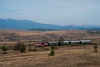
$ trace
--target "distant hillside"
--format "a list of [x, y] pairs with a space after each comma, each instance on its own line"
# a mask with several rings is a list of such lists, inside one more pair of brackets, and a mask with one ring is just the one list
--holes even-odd
[[100, 27], [92, 27], [90, 28], [86, 30], [95, 30], [100, 31]]
[[[0, 19], [0, 29], [12, 29], [25, 30], [44, 30], [42, 31], [47, 30], [83, 30], [94, 29], [92, 30], [96, 29], [100, 30], [100, 27], [96, 27], [98, 28], [91, 26], [93, 27], [89, 26], [91, 27], [85, 26], [70, 26], [72, 25], [68, 26], [61, 26], [49, 24], [45, 24], [39, 23], [33, 21], [27, 20], [22, 20], [8, 19]], [[52, 22], [52, 21], [51, 20], [51, 22]]]
[[34, 29], [38, 28], [49, 29], [64, 29], [63, 26], [59, 26], [55, 25], [47, 24], [38, 23], [33, 21], [25, 20], [21, 20], [7, 19], [0, 19], [0, 28], [3, 29]]

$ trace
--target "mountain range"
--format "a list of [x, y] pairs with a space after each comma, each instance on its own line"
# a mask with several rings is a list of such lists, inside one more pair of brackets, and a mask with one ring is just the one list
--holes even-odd
[[0, 29], [11, 29], [24, 30], [100, 30], [100, 26], [90, 25], [79, 25], [81, 26], [73, 25], [62, 26], [50, 24], [44, 24], [32, 21], [28, 20], [22, 20], [8, 19], [1, 19], [0, 17]]

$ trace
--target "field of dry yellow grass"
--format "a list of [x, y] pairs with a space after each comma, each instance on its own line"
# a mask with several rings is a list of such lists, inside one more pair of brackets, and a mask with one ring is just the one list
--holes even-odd
[[[71, 38], [71, 39], [75, 40], [79, 40], [83, 38], [84, 39], [91, 39], [92, 41], [92, 43], [96, 43], [98, 46], [98, 52], [94, 52], [94, 48], [92, 47], [95, 45], [83, 45], [71, 46], [67, 45], [65, 46], [57, 47], [58, 49], [53, 50], [55, 51], [55, 55], [53, 56], [48, 56], [48, 55], [50, 51], [50, 47], [41, 48], [40, 46], [40, 48], [36, 48], [36, 51], [33, 51], [31, 52], [27, 50], [26, 53], [22, 53], [24, 54], [20, 53], [22, 52], [9, 50], [8, 49], [7, 54], [2, 54], [1, 48], [0, 51], [0, 67], [100, 67], [100, 40], [99, 42], [100, 38], [100, 34], [94, 33], [87, 33], [86, 31], [76, 30], [72, 30], [52, 31], [28, 31], [12, 30], [0, 30], [1, 35], [3, 32], [5, 37], [6, 32], [7, 33], [15, 33], [23, 37], [27, 37], [28, 36], [33, 37], [32, 40], [35, 37], [36, 40], [36, 37], [35, 36], [41, 36], [39, 35], [44, 36], [51, 37], [52, 35], [50, 34], [54, 34], [53, 36], [56, 36], [53, 39], [61, 35], [62, 36], [66, 37], [65, 39], [67, 40]], [[16, 40], [14, 43], [13, 41], [9, 42], [3, 41], [5, 42], [0, 42], [0, 47], [5, 44], [7, 45], [5, 46], [14, 46], [16, 44]], [[34, 42], [23, 42], [27, 45], [29, 44], [33, 44], [34, 46]], [[7, 36], [9, 36], [8, 34]], [[34, 36], [32, 35], [36, 35]], [[39, 38], [41, 37], [37, 37]]]
[[18, 34], [22, 36], [29, 36], [34, 35], [38, 35], [51, 34], [62, 34], [75, 33], [81, 33], [85, 34], [86, 32], [87, 31], [75, 30], [65, 30], [53, 31], [43, 31], [45, 32], [41, 31], [34, 31], [22, 30], [0, 30], [0, 32], [9, 33], [14, 33]]
[[[53, 50], [55, 51], [55, 55], [53, 56], [48, 56], [48, 55], [50, 51], [51, 50], [44, 51], [40, 51], [32, 52], [26, 51], [26, 53], [23, 53], [23, 54], [19, 52], [9, 51], [8, 50], [8, 54], [3, 54], [5, 55], [0, 54], [0, 67], [100, 67], [100, 45], [98, 45], [98, 52], [94, 52], [94, 50], [93, 45], [82, 45], [78, 46], [65, 46], [57, 47], [58, 49]], [[49, 47], [44, 47], [47, 48], [51, 48]], [[39, 48], [37, 49], [41, 49], [43, 48]]]

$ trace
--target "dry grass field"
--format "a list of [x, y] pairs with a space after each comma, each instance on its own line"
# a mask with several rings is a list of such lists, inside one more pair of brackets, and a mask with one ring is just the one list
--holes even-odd
[[[43, 31], [45, 32], [41, 31], [27, 31], [11, 30], [0, 30], [0, 34], [4, 33], [4, 37], [6, 32], [8, 35], [6, 37], [9, 36], [10, 39], [12, 37], [10, 37], [9, 33], [15, 33], [21, 36], [18, 37], [25, 37], [22, 39], [26, 39], [24, 38], [31, 36], [29, 37], [33, 37], [32, 39], [40, 38], [42, 36], [47, 37], [51, 37], [49, 38], [53, 39], [57, 37], [61, 36], [65, 37], [66, 40], [70, 40], [70, 39], [74, 40], [87, 39], [91, 39], [93, 43], [97, 43], [98, 47], [98, 52], [94, 52], [94, 48], [92, 47], [95, 45], [83, 45], [71, 46], [67, 45], [65, 46], [57, 47], [58, 49], [53, 50], [55, 51], [55, 55], [53, 56], [48, 56], [48, 55], [50, 51], [50, 47], [41, 48], [40, 46], [40, 48], [36, 48], [36, 51], [33, 51], [31, 52], [27, 50], [26, 53], [22, 53], [24, 54], [20, 53], [22, 52], [9, 50], [8, 49], [7, 54], [2, 54], [1, 48], [0, 51], [0, 67], [100, 67], [100, 40], [99, 42], [100, 38], [100, 34], [96, 33], [88, 33], [85, 31], [78, 30], [74, 30], [64, 31], [66, 30], [60, 31]], [[5, 42], [0, 42], [0, 47], [5, 44], [7, 45], [5, 46], [13, 46], [17, 43], [15, 42], [9, 42], [3, 41]], [[34, 42], [23, 42], [27, 45], [30, 44], [34, 44]], [[15, 38], [14, 36], [13, 38]]]
[[[51, 50], [44, 51], [40, 51], [32, 52], [26, 51], [28, 52], [21, 54], [23, 53], [11, 51], [8, 51], [8, 54], [3, 54], [5, 55], [0, 54], [0, 67], [100, 67], [100, 45], [98, 45], [98, 52], [94, 52], [93, 45], [81, 45], [79, 46], [62, 46], [57, 48], [59, 49], [55, 49], [55, 55], [53, 56], [48, 56], [48, 55], [50, 51]], [[45, 48], [49, 48], [50, 47], [45, 47]], [[43, 48], [39, 48], [39, 49], [43, 49]]]
[[[100, 31], [87, 31], [83, 30], [85, 31], [81, 30], [66, 30], [52, 31], [35, 31], [21, 30], [0, 30], [0, 35], [1, 39], [0, 40], [1, 42], [5, 42], [10, 41], [11, 42], [26, 41], [45, 41], [43, 40], [48, 41], [56, 41], [61, 37], [65, 38], [63, 39], [66, 40], [80, 40], [84, 39], [82, 40], [86, 39], [90, 39], [95, 42], [100, 39]], [[100, 43], [100, 41], [97, 42]]]
[[75, 33], [78, 34], [76, 33], [81, 33], [85, 34], [86, 32], [87, 31], [75, 30], [69, 30], [65, 31], [67, 30], [54, 31], [43, 31], [45, 32], [41, 31], [33, 31], [21, 30], [0, 30], [0, 32], [9, 33], [14, 33], [18, 34], [22, 36], [29, 36], [34, 35], [38, 35], [51, 34], [61, 34], [59, 35], [64, 34], [68, 34]]

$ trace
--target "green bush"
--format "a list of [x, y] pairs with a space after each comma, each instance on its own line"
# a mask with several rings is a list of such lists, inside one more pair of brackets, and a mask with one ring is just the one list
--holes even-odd
[[97, 49], [98, 48], [97, 45], [94, 45], [94, 52], [98, 52]]
[[54, 49], [51, 49], [50, 54], [50, 56], [54, 56], [55, 52], [54, 53]]
[[51, 48], [49, 56], [54, 56], [55, 52], [54, 53], [54, 49], [52, 45]]
[[1, 47], [1, 48], [3, 52], [1, 53], [6, 54], [7, 48], [5, 45]]
[[13, 50], [22, 51], [20, 52], [25, 53], [26, 47], [24, 43], [18, 43], [14, 46]]
[[13, 50], [21, 51], [20, 50], [20, 46], [24, 43], [16, 43], [13, 48]]
[[97, 45], [94, 45], [94, 48], [98, 48]]
[[25, 53], [26, 48], [25, 44], [21, 44], [23, 45], [20, 45], [20, 51], [23, 53]]

